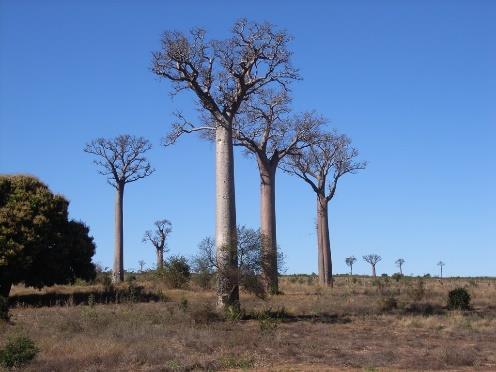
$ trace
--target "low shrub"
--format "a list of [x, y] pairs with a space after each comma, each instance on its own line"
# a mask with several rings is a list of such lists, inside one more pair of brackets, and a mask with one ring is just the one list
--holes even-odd
[[398, 307], [398, 303], [397, 299], [393, 296], [381, 296], [379, 299], [379, 307], [381, 311], [386, 312], [392, 311]]
[[8, 341], [4, 348], [0, 350], [0, 364], [5, 368], [20, 367], [24, 365], [33, 359], [38, 354], [39, 350], [35, 345], [33, 341], [29, 337], [23, 336], [19, 336], [8, 340]]
[[471, 296], [465, 288], [457, 288], [449, 292], [447, 306], [449, 310], [469, 310], [470, 306]]
[[425, 296], [425, 284], [423, 280], [419, 278], [415, 283], [413, 286], [409, 286], [407, 289], [407, 294], [409, 298], [413, 301], [418, 302], [422, 300]]
[[165, 281], [168, 286], [172, 288], [184, 288], [188, 283], [190, 279], [191, 275], [190, 267], [186, 258], [182, 256], [172, 256], [169, 260], [165, 262], [163, 269], [158, 271], [158, 275], [162, 277]]
[[392, 276], [393, 279], [397, 282], [399, 282], [403, 277], [404, 276], [400, 273], [394, 273]]

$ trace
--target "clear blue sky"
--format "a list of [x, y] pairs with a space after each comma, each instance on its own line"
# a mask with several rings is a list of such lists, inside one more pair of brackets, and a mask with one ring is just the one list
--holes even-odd
[[[215, 37], [225, 37], [233, 21], [240, 17], [270, 22], [287, 29], [293, 36], [294, 62], [305, 79], [294, 86], [295, 110], [315, 109], [329, 118], [333, 127], [350, 135], [369, 166], [364, 172], [343, 179], [330, 206], [330, 225], [335, 272], [346, 272], [345, 256], [380, 253], [379, 272], [396, 272], [395, 259], [403, 256], [405, 273], [437, 273], [436, 262], [444, 260], [447, 275], [494, 275], [496, 258], [496, 2], [491, 0], [459, 1], [250, 1], [241, 7], [230, 1], [0, 1], [0, 173], [28, 173], [38, 176], [54, 190], [70, 199], [70, 216], [88, 223], [97, 244], [96, 261], [110, 267], [113, 249], [114, 191], [97, 172], [90, 156], [82, 152], [84, 144], [94, 138], [127, 133], [146, 136], [155, 144], [149, 156], [157, 172], [147, 179], [129, 185], [125, 192], [125, 267], [136, 268], [139, 259], [154, 263], [154, 250], [140, 241], [155, 219], [170, 218], [174, 229], [169, 242], [172, 254], [193, 255], [201, 238], [214, 233], [214, 147], [193, 136], [181, 139], [175, 147], [164, 148], [159, 145], [176, 109], [195, 115], [190, 95], [169, 98], [170, 86], [150, 73], [150, 53], [158, 48], [162, 31], [202, 26]], [[277, 184], [278, 239], [287, 257], [288, 272], [316, 272], [315, 196], [306, 183], [280, 173]], [[255, 162], [238, 153], [235, 162], [238, 223], [258, 228], [259, 180]], [[355, 272], [368, 273], [369, 267], [360, 258]]]

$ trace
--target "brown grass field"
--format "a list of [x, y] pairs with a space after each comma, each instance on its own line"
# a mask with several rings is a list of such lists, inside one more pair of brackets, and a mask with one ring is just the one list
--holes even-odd
[[[135, 297], [121, 303], [95, 304], [92, 295], [88, 301], [76, 305], [71, 294], [103, 291], [101, 285], [56, 286], [38, 291], [31, 288], [15, 287], [11, 293], [12, 308], [10, 322], [0, 322], [0, 348], [10, 336], [23, 334], [32, 338], [41, 351], [24, 369], [28, 371], [179, 371], [202, 370], [327, 371], [353, 370], [362, 371], [435, 370], [496, 370], [496, 279], [422, 279], [423, 287], [418, 278], [404, 278], [398, 281], [382, 278], [375, 281], [367, 277], [337, 277], [334, 289], [318, 288], [313, 277], [301, 276], [286, 276], [281, 278], [282, 294], [264, 301], [246, 293], [242, 297], [243, 314], [231, 314], [226, 318], [214, 312], [215, 298], [214, 290], [203, 290], [192, 284], [185, 290], [167, 289], [160, 281], [137, 277], [137, 284], [144, 287], [143, 292], [158, 294], [159, 301], [140, 302]], [[472, 309], [467, 311], [448, 311], [446, 307], [447, 292], [455, 287], [465, 287], [472, 296]], [[69, 294], [54, 306], [35, 306], [24, 303], [33, 292], [41, 296]]]

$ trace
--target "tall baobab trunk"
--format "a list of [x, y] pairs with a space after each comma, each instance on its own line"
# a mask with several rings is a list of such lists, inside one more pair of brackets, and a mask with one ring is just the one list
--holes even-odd
[[317, 230], [319, 250], [319, 284], [326, 286], [333, 286], [332, 271], [332, 263], [330, 247], [330, 242], [328, 222], [328, 202], [324, 195], [317, 195]]
[[376, 270], [375, 265], [372, 265], [372, 275], [375, 279], [376, 275]]
[[156, 249], [157, 263], [157, 269], [163, 269], [164, 258], [163, 257], [163, 249]]
[[239, 308], [239, 291], [237, 267], [237, 247], [236, 224], [235, 199], [234, 172], [234, 162], [232, 136], [232, 127], [218, 124], [216, 130], [216, 243], [218, 275], [217, 297], [218, 295], [217, 306], [224, 309], [230, 307]]
[[257, 157], [260, 175], [260, 194], [261, 232], [262, 244], [261, 248], [262, 264], [262, 276], [265, 287], [268, 293], [273, 294], [278, 294], [278, 278], [277, 255], [276, 224], [275, 197], [275, 180], [277, 165], [272, 165], [267, 161]]
[[114, 283], [122, 282], [124, 279], [123, 250], [123, 199], [125, 183], [119, 183], [117, 187], [115, 209], [115, 238], [114, 255], [113, 270], [112, 279]]
[[402, 266], [400, 263], [399, 267], [400, 271], [400, 275], [404, 275], [402, 273]]

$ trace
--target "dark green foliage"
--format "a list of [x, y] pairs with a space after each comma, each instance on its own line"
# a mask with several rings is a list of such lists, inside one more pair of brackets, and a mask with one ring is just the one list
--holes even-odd
[[174, 288], [181, 288], [185, 287], [188, 283], [190, 279], [191, 275], [190, 267], [186, 258], [182, 256], [172, 256], [169, 260], [164, 263], [164, 267], [162, 270], [158, 270], [158, 274], [164, 279], [169, 287]]
[[8, 299], [5, 297], [1, 295], [0, 296], [0, 321], [3, 320], [9, 320], [9, 310]]
[[9, 340], [3, 349], [0, 350], [0, 365], [6, 368], [20, 367], [33, 359], [39, 351], [39, 350], [31, 339], [25, 336], [19, 336]]
[[453, 310], [469, 310], [470, 306], [471, 296], [465, 288], [457, 288], [449, 292], [448, 297], [448, 301], [447, 305], [448, 309]]
[[27, 285], [37, 287], [73, 282], [78, 278], [90, 280], [95, 277], [95, 268], [91, 261], [95, 248], [92, 237], [88, 236], [89, 230], [83, 223], [68, 219], [68, 202], [62, 195], [54, 195], [47, 186], [34, 177], [17, 175], [0, 176], [0, 295], [8, 296], [12, 284], [23, 282]]

